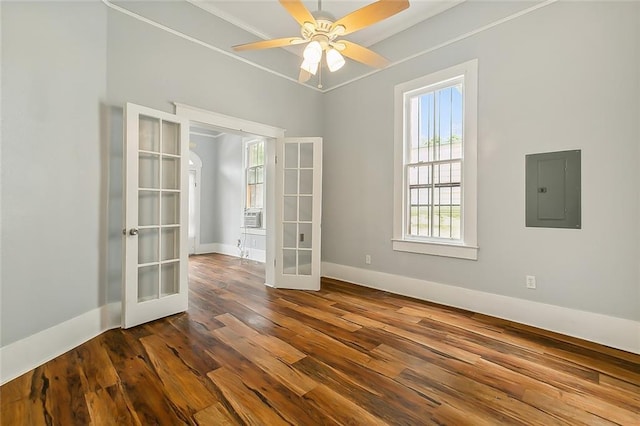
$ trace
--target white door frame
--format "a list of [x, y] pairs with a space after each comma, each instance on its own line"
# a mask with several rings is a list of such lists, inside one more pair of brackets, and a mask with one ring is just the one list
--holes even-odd
[[[195, 245], [193, 254], [197, 254], [200, 249], [200, 207], [201, 185], [201, 177], [202, 161], [198, 155], [194, 151], [190, 150], [189, 153], [189, 160], [194, 163], [189, 165], [189, 172], [194, 171], [195, 175], [195, 185], [194, 215], [195, 241]], [[191, 245], [189, 248], [189, 252], [191, 255]]]
[[285, 129], [246, 120], [221, 114], [184, 104], [174, 102], [176, 115], [194, 121], [237, 132], [247, 133], [258, 136], [265, 137], [265, 150], [266, 158], [265, 165], [266, 187], [266, 204], [265, 208], [267, 220], [266, 227], [266, 251], [265, 274], [265, 284], [273, 287], [275, 282], [275, 267], [274, 267], [276, 248], [275, 236], [274, 232], [276, 228], [275, 217], [275, 173], [276, 139], [284, 137]]

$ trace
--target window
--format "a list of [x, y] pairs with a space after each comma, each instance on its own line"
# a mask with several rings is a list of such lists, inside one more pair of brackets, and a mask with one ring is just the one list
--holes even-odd
[[264, 196], [265, 186], [264, 181], [265, 171], [264, 140], [254, 140], [246, 142], [245, 147], [246, 151], [245, 158], [245, 174], [246, 184], [245, 213], [244, 217], [245, 221], [245, 226], [250, 227], [262, 228], [262, 216], [264, 204]]
[[246, 194], [245, 209], [263, 209], [264, 179], [264, 141], [252, 141], [246, 144]]
[[476, 142], [477, 102], [477, 59], [397, 86], [395, 90], [396, 128], [395, 143], [395, 170], [394, 189], [395, 193], [393, 250], [472, 259], [477, 259], [477, 206], [476, 187], [477, 163]]

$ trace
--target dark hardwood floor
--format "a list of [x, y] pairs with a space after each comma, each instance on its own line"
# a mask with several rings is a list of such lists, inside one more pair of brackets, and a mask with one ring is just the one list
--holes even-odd
[[501, 320], [326, 279], [320, 292], [280, 291], [263, 286], [263, 267], [221, 255], [194, 256], [190, 263], [190, 311], [128, 330], [112, 330], [0, 387], [2, 425], [166, 425], [187, 424], [210, 425], [314, 425], [318, 424], [363, 425], [391, 424], [406, 425], [441, 424], [462, 425], [532, 424], [640, 425], [640, 356]]

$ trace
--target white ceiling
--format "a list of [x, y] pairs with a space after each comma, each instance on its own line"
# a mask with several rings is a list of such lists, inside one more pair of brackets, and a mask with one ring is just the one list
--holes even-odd
[[[255, 35], [256, 39], [247, 39], [247, 43], [264, 39], [300, 36], [300, 26], [276, 0], [239, 0], [229, 1], [207, 0], [186, 0], [193, 4]], [[365, 46], [370, 46], [460, 3], [465, 0], [410, 0], [410, 7], [394, 16], [348, 36], [349, 40]], [[338, 19], [352, 12], [373, 2], [374, 1], [332, 0], [325, 0], [321, 2], [322, 10], [330, 13]], [[318, 10], [318, 1], [303, 1], [311, 12]]]

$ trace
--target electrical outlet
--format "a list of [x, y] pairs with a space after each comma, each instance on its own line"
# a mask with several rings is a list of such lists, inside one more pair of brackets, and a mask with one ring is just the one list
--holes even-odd
[[536, 277], [534, 276], [526, 276], [526, 287], [529, 289], [536, 289]]
[[371, 255], [367, 254], [366, 256], [365, 254], [365, 264], [370, 265], [371, 263]]

